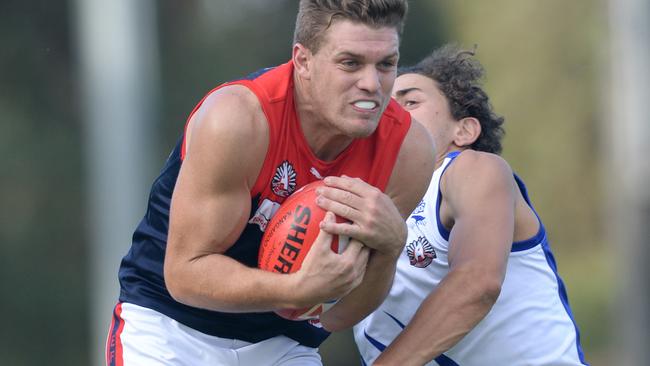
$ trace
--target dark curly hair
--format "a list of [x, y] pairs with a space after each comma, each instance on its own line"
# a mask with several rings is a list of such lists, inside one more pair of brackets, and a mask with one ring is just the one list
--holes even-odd
[[453, 44], [448, 44], [435, 50], [432, 54], [413, 66], [398, 69], [398, 75], [409, 74], [418, 74], [434, 80], [440, 90], [445, 96], [448, 102], [450, 111], [455, 121], [467, 117], [474, 117], [480, 122], [481, 132], [478, 138], [470, 147], [474, 150], [500, 154], [502, 150], [501, 140], [505, 132], [502, 126], [504, 118], [494, 113], [487, 94], [482, 88], [481, 81], [484, 75], [484, 70], [482, 66], [477, 60], [472, 58], [475, 54], [475, 50], [464, 50]]

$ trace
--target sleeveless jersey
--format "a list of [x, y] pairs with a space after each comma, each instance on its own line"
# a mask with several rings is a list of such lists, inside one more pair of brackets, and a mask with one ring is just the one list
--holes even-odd
[[[369, 137], [355, 140], [333, 161], [320, 161], [311, 151], [303, 135], [294, 105], [293, 82], [293, 64], [289, 62], [278, 67], [264, 69], [243, 79], [221, 85], [211, 92], [227, 85], [239, 84], [247, 87], [257, 96], [268, 122], [270, 139], [265, 161], [250, 195], [251, 209], [248, 223], [241, 235], [224, 254], [250, 267], [256, 267], [260, 242], [266, 225], [281, 204], [290, 194], [306, 184], [329, 175], [346, 175], [360, 178], [382, 190], [386, 187], [403, 140], [410, 126], [410, 115], [391, 99], [375, 132]], [[181, 138], [152, 187], [146, 213], [133, 235], [132, 246], [122, 261], [119, 272], [121, 302], [131, 303], [155, 310], [201, 332], [219, 337], [237, 339], [249, 342], [257, 342], [279, 335], [284, 335], [310, 347], [317, 347], [329, 334], [317, 323], [285, 320], [271, 312], [257, 313], [224, 313], [187, 306], [174, 300], [166, 289], [163, 274], [163, 263], [168, 231], [170, 202], [184, 154], [184, 139]], [[200, 107], [205, 97], [197, 106], [190, 116]]]
[[[550, 365], [555, 366], [586, 365], [580, 344], [578, 328], [573, 320], [564, 285], [557, 272], [556, 264], [547, 239], [544, 227], [540, 221], [539, 232], [528, 240], [513, 243], [500, 296], [487, 316], [456, 345], [427, 365], [455, 366], [518, 365]], [[364, 363], [370, 366], [383, 350], [394, 340], [410, 321], [422, 302], [449, 272], [449, 265], [447, 260], [450, 232], [441, 224], [439, 213], [442, 195], [438, 185], [445, 170], [459, 153], [455, 152], [448, 155], [441, 166], [434, 173], [429, 187], [423, 199], [407, 220], [408, 238], [404, 249], [398, 261], [394, 282], [388, 296], [379, 308], [354, 327], [354, 336]], [[527, 203], [532, 208], [524, 183], [515, 175], [516, 181]]]

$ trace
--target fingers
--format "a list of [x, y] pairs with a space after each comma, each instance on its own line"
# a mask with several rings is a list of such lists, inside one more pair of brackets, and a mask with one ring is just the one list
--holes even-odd
[[322, 229], [323, 224], [330, 224], [335, 223], [335, 215], [331, 212], [327, 212], [320, 225], [321, 230], [320, 230], [309, 252], [314, 251], [322, 252], [331, 251], [330, 249], [333, 236], [331, 232]]
[[354, 264], [355, 271], [354, 272], [356, 275], [351, 287], [353, 289], [361, 284], [365, 275], [366, 269], [369, 258], [370, 248], [363, 246], [358, 254], [358, 255]]
[[340, 177], [333, 176], [329, 176], [324, 179], [326, 186], [320, 187], [315, 191], [318, 195], [316, 202], [320, 207], [348, 220], [358, 224], [364, 219], [364, 216], [372, 213], [378, 210], [383, 200], [387, 199], [380, 190], [358, 178], [351, 178], [344, 175]]
[[328, 211], [325, 217], [320, 224], [321, 233], [325, 232], [329, 233], [332, 239], [322, 243], [319, 238], [321, 234], [315, 239], [319, 242], [319, 246], [325, 247], [324, 243], [328, 243], [331, 245], [334, 235], [344, 236], [349, 238], [346, 241], [346, 245], [341, 254], [349, 253], [346, 256], [357, 256], [364, 246], [363, 243], [352, 238], [350, 234], [356, 232], [354, 224], [346, 223], [337, 223], [333, 213]]
[[348, 244], [346, 249], [343, 251], [342, 255], [345, 256], [358, 256], [364, 247], [363, 243], [362, 245], [358, 240], [350, 240]]
[[365, 191], [369, 189], [376, 189], [373, 186], [365, 182], [359, 178], [352, 178], [345, 175], [339, 176], [329, 176], [324, 178], [324, 183], [329, 187], [337, 188], [344, 191], [350, 192], [358, 196], [363, 196]]
[[324, 180], [326, 186], [320, 187], [318, 191], [319, 195], [316, 202], [319, 206], [351, 221], [351, 223], [327, 223], [322, 225], [322, 229], [332, 234], [345, 235], [358, 240], [368, 247], [392, 256], [398, 256], [406, 239], [406, 230], [404, 218], [391, 198], [380, 190], [358, 178], [328, 176]]
[[363, 199], [351, 192], [332, 187], [320, 187], [315, 191], [318, 195], [316, 201], [319, 206], [325, 210], [330, 211], [341, 217], [353, 222], [359, 218], [363, 205]]
[[[370, 249], [364, 247], [362, 243], [356, 240], [351, 240], [341, 255], [332, 251], [331, 246], [333, 234], [321, 229], [305, 258], [300, 269], [296, 274], [301, 287], [305, 292], [304, 304], [308, 305], [344, 296], [358, 286], [362, 281], [365, 274]], [[331, 224], [335, 222], [335, 215], [331, 212], [326, 212], [322, 224]]]
[[356, 208], [362, 203], [362, 198], [364, 194], [363, 186], [372, 187], [359, 179], [354, 179], [346, 177], [332, 177], [325, 177], [326, 182], [331, 182], [331, 184], [327, 184], [316, 189], [316, 191], [319, 195], [324, 196], [330, 199], [342, 202]]
[[348, 246], [342, 254], [343, 257], [345, 257], [353, 263], [353, 267], [362, 274], [365, 273], [365, 269], [369, 258], [370, 249], [357, 240], [350, 240]]
[[361, 211], [350, 206], [344, 203], [327, 198], [323, 196], [319, 196], [316, 201], [317, 205], [323, 209], [332, 212], [338, 216], [352, 222], [356, 222], [360, 220], [362, 216]]
[[363, 271], [364, 272], [369, 259], [370, 251], [371, 249], [367, 247], [362, 245], [358, 255], [357, 262], [358, 264], [362, 265]]
[[331, 234], [336, 235], [342, 235], [350, 237], [357, 237], [359, 230], [359, 226], [351, 222], [345, 222], [327, 221], [329, 222], [322, 221], [320, 224], [321, 231], [326, 231]]

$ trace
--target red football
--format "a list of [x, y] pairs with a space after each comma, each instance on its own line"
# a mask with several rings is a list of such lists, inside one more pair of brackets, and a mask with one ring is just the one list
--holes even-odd
[[[315, 203], [316, 196], [315, 189], [325, 184], [320, 180], [306, 185], [294, 193], [284, 201], [268, 224], [262, 239], [258, 257], [258, 267], [264, 270], [280, 273], [292, 273], [299, 270], [303, 261], [320, 230], [319, 223], [324, 219], [326, 212]], [[316, 318], [336, 303], [336, 300], [302, 309], [289, 309], [275, 311], [278, 315], [291, 320], [303, 320]], [[350, 238], [334, 235], [331, 246], [333, 252], [342, 253]], [[341, 218], [337, 217], [337, 222], [344, 222]]]

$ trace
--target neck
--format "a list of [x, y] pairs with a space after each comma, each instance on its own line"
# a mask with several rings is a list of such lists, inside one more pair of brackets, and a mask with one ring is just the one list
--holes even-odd
[[332, 161], [352, 143], [353, 138], [345, 135], [330, 123], [326, 119], [323, 114], [318, 112], [315, 101], [312, 96], [309, 81], [300, 78], [294, 72], [294, 104], [303, 135], [310, 149], [316, 157], [324, 161]]
[[460, 148], [456, 146], [448, 146], [447, 148], [442, 150], [440, 153], [436, 154], [435, 166], [434, 170], [440, 168], [448, 154], [452, 152], [457, 151], [461, 152], [465, 150], [465, 148]]

